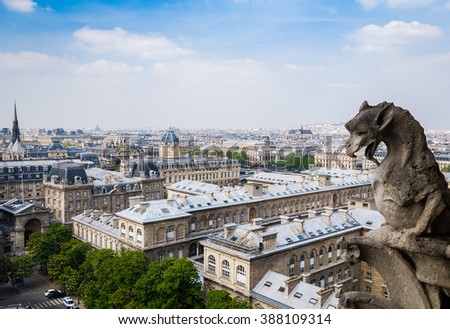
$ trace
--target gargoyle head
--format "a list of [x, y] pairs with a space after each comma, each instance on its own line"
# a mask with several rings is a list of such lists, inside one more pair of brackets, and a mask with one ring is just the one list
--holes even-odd
[[383, 102], [375, 106], [370, 106], [365, 100], [361, 106], [357, 115], [345, 124], [345, 128], [350, 132], [350, 136], [346, 144], [346, 154], [352, 157], [356, 157], [355, 153], [363, 147], [367, 146], [365, 152], [366, 158], [373, 161], [378, 164], [378, 161], [373, 156], [381, 140], [381, 133], [391, 121], [394, 107], [392, 103]]

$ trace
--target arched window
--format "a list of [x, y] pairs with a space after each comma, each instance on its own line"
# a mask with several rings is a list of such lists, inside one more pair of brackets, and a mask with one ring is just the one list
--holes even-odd
[[246, 274], [245, 269], [242, 265], [238, 265], [236, 271], [236, 281], [239, 283], [246, 284]]
[[292, 276], [294, 275], [295, 261], [294, 257], [293, 256], [290, 260], [289, 269], [289, 275]]
[[232, 216], [232, 222], [237, 224], [237, 214], [235, 211]]
[[333, 250], [331, 246], [328, 248], [328, 264], [332, 263], [332, 258]]
[[142, 231], [141, 229], [137, 229], [137, 233], [136, 240], [139, 244], [140, 243], [142, 242]]
[[223, 223], [228, 224], [230, 220], [230, 216], [228, 212], [225, 214], [225, 222]]
[[331, 272], [328, 277], [328, 285], [332, 285], [334, 282], [334, 276], [333, 272]]
[[212, 255], [211, 254], [208, 258], [208, 272], [214, 273], [215, 275], [216, 269], [216, 261], [214, 256]]
[[340, 245], [337, 245], [336, 250], [336, 261], [340, 260], [341, 256], [341, 250]]
[[323, 262], [324, 254], [323, 249], [320, 249], [319, 254], [319, 267], [323, 266]]
[[122, 223], [121, 226], [121, 235], [124, 236], [126, 235], [126, 227], [124, 223]]
[[315, 258], [313, 250], [310, 254], [309, 262], [310, 268], [310, 269], [314, 269], [315, 262]]
[[319, 287], [324, 288], [325, 286], [325, 276], [322, 275], [319, 280]]
[[133, 240], [134, 238], [134, 231], [132, 226], [129, 226], [128, 231], [128, 238], [129, 240]]
[[227, 278], [225, 279], [230, 279], [230, 265], [229, 261], [225, 260], [223, 260], [222, 263], [222, 277]]
[[336, 281], [339, 282], [342, 278], [342, 272], [340, 268], [337, 272], [336, 277]]
[[300, 258], [300, 272], [303, 273], [305, 272], [305, 258], [303, 254]]
[[191, 219], [191, 232], [195, 232], [196, 230], [196, 219], [195, 217]]
[[167, 240], [173, 240], [174, 238], [174, 225], [173, 227], [172, 225], [168, 227], [166, 232], [166, 236]]
[[245, 221], [245, 212], [246, 211], [242, 210], [240, 216], [240, 223], [244, 223]]

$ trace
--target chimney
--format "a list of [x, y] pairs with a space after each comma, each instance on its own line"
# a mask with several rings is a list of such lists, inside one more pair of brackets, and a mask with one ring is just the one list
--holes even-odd
[[292, 276], [294, 277], [290, 277], [284, 281], [285, 287], [285, 292], [287, 296], [291, 293], [294, 289], [301, 281], [301, 276]]
[[284, 215], [280, 215], [281, 224], [285, 224], [289, 222], [289, 216]]
[[134, 196], [129, 198], [129, 203], [130, 207], [131, 207], [143, 201], [144, 201], [144, 196], [140, 195], [141, 196]]
[[275, 248], [276, 247], [276, 243], [277, 233], [279, 232], [262, 232], [260, 238], [260, 243], [264, 244], [263, 245], [264, 250], [269, 249]]
[[92, 216], [95, 221], [96, 219], [97, 221], [98, 217], [99, 219], [102, 213], [100, 210], [95, 210], [92, 212]]
[[258, 183], [248, 183], [243, 187], [253, 196], [261, 196], [263, 191], [263, 185]]
[[253, 219], [253, 225], [258, 226], [262, 225], [263, 221], [263, 219], [261, 218], [257, 218]]
[[324, 222], [328, 227], [329, 225], [330, 227], [331, 223], [330, 219], [333, 213], [333, 208], [329, 207], [324, 207], [325, 212], [323, 213], [322, 214], [322, 218]]
[[324, 308], [323, 307], [328, 299], [334, 292], [334, 288], [332, 287], [328, 287], [322, 289], [317, 292], [318, 297], [320, 304], [320, 308]]
[[308, 218], [313, 218], [318, 216], [318, 214], [316, 210], [312, 209], [311, 209], [307, 211], [308, 215]]
[[148, 206], [148, 203], [144, 202], [140, 202], [139, 205], [139, 209], [141, 214], [144, 213]]
[[303, 226], [304, 220], [303, 220], [296, 218], [293, 220], [294, 226], [294, 228], [300, 233], [304, 233], [303, 228]]
[[167, 203], [168, 205], [174, 207], [175, 205], [175, 201], [177, 201], [173, 198], [169, 198], [171, 199], [167, 199]]
[[224, 225], [224, 238], [227, 239], [231, 236], [233, 231], [236, 226], [236, 224], [234, 223], [229, 223]]
[[320, 175], [319, 178], [319, 182], [321, 186], [330, 186], [331, 184], [331, 176], [329, 175]]
[[339, 209], [338, 212], [340, 219], [344, 221], [347, 221], [347, 210], [345, 209]]
[[227, 199], [231, 197], [231, 193], [230, 190], [227, 190], [223, 191], [223, 193], [225, 197], [226, 199], [227, 197]]

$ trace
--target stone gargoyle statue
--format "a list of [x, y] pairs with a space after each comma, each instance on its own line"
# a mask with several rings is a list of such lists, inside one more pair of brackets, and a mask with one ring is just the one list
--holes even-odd
[[[434, 156], [428, 147], [424, 130], [408, 111], [386, 101], [372, 107], [365, 101], [361, 106], [357, 115], [344, 126], [351, 133], [346, 145], [346, 154], [354, 158], [356, 152], [365, 147], [365, 156], [376, 163], [378, 167], [374, 170], [372, 185], [377, 209], [385, 217], [386, 225], [365, 235], [343, 243], [348, 247], [348, 257], [359, 256], [378, 264], [379, 270], [385, 281], [391, 279], [396, 283], [388, 282], [391, 294], [390, 303], [386, 304], [384, 300], [378, 303], [384, 307], [405, 308], [442, 308], [450, 296], [450, 191], [444, 176], [440, 171]], [[345, 296], [343, 304], [351, 304], [360, 301], [377, 303], [378, 297], [367, 294], [354, 292]], [[382, 141], [387, 147], [387, 156], [379, 163], [374, 157], [375, 151]], [[403, 296], [415, 289], [416, 296]], [[421, 299], [419, 302], [409, 302], [411, 298]], [[412, 282], [400, 283], [402, 277]]]

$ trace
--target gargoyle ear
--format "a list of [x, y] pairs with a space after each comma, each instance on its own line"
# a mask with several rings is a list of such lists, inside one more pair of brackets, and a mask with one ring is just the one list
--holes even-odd
[[391, 121], [393, 117], [394, 112], [394, 108], [393, 103], [388, 103], [386, 102], [381, 105], [383, 106], [376, 118], [376, 123], [379, 128], [379, 130], [383, 130]]
[[364, 101], [361, 106], [360, 105], [359, 112], [360, 112], [364, 110], [365, 110], [370, 107], [367, 101]]

